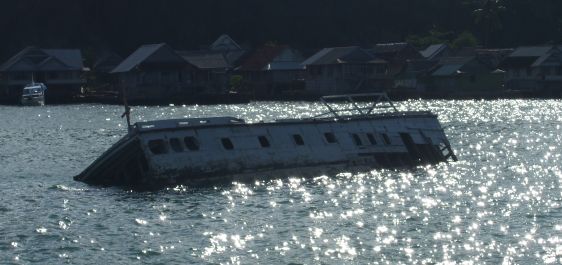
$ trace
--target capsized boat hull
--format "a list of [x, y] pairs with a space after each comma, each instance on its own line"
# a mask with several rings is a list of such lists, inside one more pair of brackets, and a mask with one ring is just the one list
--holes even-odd
[[428, 112], [398, 112], [393, 114], [373, 115], [362, 117], [341, 117], [337, 120], [327, 119], [281, 120], [276, 122], [247, 124], [241, 120], [229, 117], [169, 120], [137, 123], [133, 130], [105, 153], [75, 179], [91, 184], [109, 186], [128, 186], [146, 189], [181, 184], [194, 185], [209, 184], [277, 175], [271, 172], [314, 172], [323, 168], [401, 168], [427, 164], [433, 164], [456, 159], [436, 116]]

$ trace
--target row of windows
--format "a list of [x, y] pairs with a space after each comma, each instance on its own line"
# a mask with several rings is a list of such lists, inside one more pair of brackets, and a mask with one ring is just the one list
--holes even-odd
[[[200, 148], [200, 144], [197, 138], [192, 136], [183, 137], [183, 141], [179, 138], [169, 138], [169, 148], [174, 152], [184, 152], [186, 149], [190, 151], [198, 151]], [[165, 154], [169, 152], [168, 145], [165, 140], [159, 139], [148, 141], [148, 147], [153, 154]], [[232, 150], [236, 148], [230, 138], [221, 138], [221, 144], [225, 150]], [[338, 143], [338, 140], [333, 132], [328, 132], [324, 134], [325, 141], [330, 144]], [[300, 134], [291, 135], [295, 145], [300, 146], [306, 145], [303, 138]], [[262, 148], [269, 148], [271, 144], [266, 136], [258, 136], [258, 140]], [[358, 146], [368, 145], [363, 142], [359, 134], [353, 133], [351, 135], [354, 143]], [[375, 136], [371, 133], [365, 133], [366, 136], [370, 145], [376, 145], [377, 143]], [[392, 144], [387, 134], [382, 134], [383, 142], [387, 145]]]
[[[352, 136], [354, 142], [357, 146], [370, 145], [377, 145], [377, 142], [375, 136], [371, 133], [367, 133], [365, 134], [367, 138], [368, 142], [368, 144], [363, 142], [359, 134], [353, 133]], [[388, 135], [384, 133], [382, 134], [381, 134], [383, 141], [384, 144], [386, 145], [390, 145], [391, 143], [391, 141]]]

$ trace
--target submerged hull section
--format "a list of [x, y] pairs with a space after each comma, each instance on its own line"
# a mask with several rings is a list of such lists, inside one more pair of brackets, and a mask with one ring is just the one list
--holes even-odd
[[171, 120], [137, 123], [132, 131], [74, 179], [97, 185], [135, 186], [149, 188], [164, 185], [210, 183], [220, 180], [242, 179], [280, 170], [297, 169], [320, 169], [330, 167], [361, 167], [374, 168], [407, 167], [425, 164], [433, 164], [449, 160], [456, 160], [449, 143], [435, 115], [428, 112], [395, 112], [383, 114], [315, 119], [291, 120], [279, 120], [275, 122], [248, 124], [241, 120], [229, 117]]

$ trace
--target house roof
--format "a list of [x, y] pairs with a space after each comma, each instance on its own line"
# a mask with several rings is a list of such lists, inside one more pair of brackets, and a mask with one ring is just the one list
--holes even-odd
[[556, 52], [550, 52], [540, 57], [531, 65], [532, 67], [547, 66], [558, 66], [562, 65], [562, 54], [560, 50], [556, 50]]
[[44, 49], [33, 47], [28, 47], [13, 56], [0, 66], [0, 71], [61, 71], [76, 70], [80, 71], [84, 69], [81, 51], [78, 49]]
[[463, 66], [475, 58], [476, 57], [448, 57], [441, 60], [440, 60], [438, 64], [431, 74], [433, 76], [448, 76], [460, 73]]
[[[300, 70], [304, 68], [301, 64], [302, 60], [301, 56], [297, 54], [288, 46], [284, 45], [280, 46], [259, 48], [248, 56], [237, 70], [244, 71], [280, 70]], [[284, 54], [290, 56], [286, 58], [278, 58]]]
[[101, 55], [97, 58], [93, 64], [92, 69], [98, 72], [110, 72], [118, 65], [123, 61], [123, 58], [117, 54], [112, 52], [106, 52], [108, 51], [101, 53]]
[[210, 51], [178, 51], [178, 55], [179, 54], [187, 61], [193, 65], [200, 69], [225, 69], [230, 67], [228, 60], [222, 52]]
[[553, 46], [534, 46], [532, 47], [520, 47], [516, 49], [502, 61], [500, 66], [505, 68], [512, 67], [526, 67], [531, 66], [538, 61], [544, 61], [550, 52], [557, 48]]
[[140, 47], [116, 67], [111, 73], [121, 73], [130, 71], [144, 62], [149, 61], [155, 63], [181, 63], [190, 64], [182, 57], [168, 45], [164, 43], [145, 45]]
[[154, 44], [144, 45], [140, 47], [130, 55], [123, 61], [114, 69], [113, 69], [112, 73], [127, 72], [131, 70], [137, 66], [158, 50], [167, 44], [161, 43], [159, 44]]
[[424, 50], [419, 53], [425, 58], [429, 59], [429, 60], [433, 59], [443, 51], [449, 48], [447, 44], [433, 44], [435, 45], [431, 45]]
[[351, 46], [349, 47], [343, 47], [325, 48], [321, 50], [304, 61], [301, 65], [318, 65], [337, 64], [353, 62], [372, 63], [382, 63], [386, 61], [377, 59], [372, 54], [361, 48], [357, 46]]
[[273, 47], [263, 47], [258, 49], [249, 55], [242, 63], [238, 70], [245, 71], [253, 71], [266, 70], [269, 63], [270, 63], [286, 49], [289, 47], [287, 46], [277, 46]]
[[547, 53], [555, 47], [551, 46], [534, 46], [532, 47], [520, 47], [516, 49], [507, 57], [538, 57], [542, 56]]
[[410, 44], [402, 42], [400, 43], [387, 43], [377, 44], [374, 46], [373, 51], [375, 54], [386, 53], [396, 53], [401, 51], [406, 48], [410, 47]]
[[490, 65], [486, 62], [481, 60], [478, 56], [462, 56], [460, 57], [447, 57], [440, 60], [439, 62], [430, 73], [431, 76], [449, 76], [468, 73], [469, 74], [477, 74], [494, 73], [498, 73], [497, 68]]
[[217, 40], [210, 45], [210, 49], [216, 51], [224, 51], [241, 50], [241, 48], [229, 35], [225, 34], [223, 34], [217, 38]]

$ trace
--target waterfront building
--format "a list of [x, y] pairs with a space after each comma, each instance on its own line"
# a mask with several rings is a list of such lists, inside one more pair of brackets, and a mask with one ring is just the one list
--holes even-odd
[[45, 49], [34, 47], [27, 47], [10, 58], [0, 66], [0, 74], [3, 80], [3, 86], [0, 92], [0, 97], [4, 103], [18, 103], [21, 97], [23, 87], [33, 81], [45, 84], [49, 89], [46, 95], [46, 99], [47, 103], [62, 103], [69, 102], [81, 94], [85, 83], [84, 73], [89, 70], [84, 67], [81, 51], [78, 49]]
[[364, 91], [382, 91], [388, 81], [387, 70], [388, 72], [388, 62], [375, 56], [367, 50], [357, 46], [351, 46], [349, 47], [340, 47], [324, 48], [304, 61], [302, 64], [305, 68], [305, 76], [306, 80], [305, 93], [312, 95], [324, 95], [359, 92]]
[[297, 93], [304, 88], [304, 67], [301, 63], [304, 61], [304, 57], [296, 50], [285, 45], [279, 46], [264, 46], [250, 53], [246, 59], [242, 61], [241, 65], [236, 69], [236, 73], [242, 77], [244, 92], [249, 93], [254, 96], [260, 98], [267, 98], [289, 94]]
[[552, 46], [536, 46], [532, 47], [520, 47], [516, 49], [501, 63], [500, 67], [506, 71], [505, 82], [508, 89], [515, 91], [522, 91], [534, 93], [560, 94], [562, 82], [562, 59], [560, 47]]
[[144, 102], [153, 103], [175, 99], [180, 100], [188, 97], [194, 94], [193, 85], [196, 67], [188, 62], [184, 58], [168, 45], [164, 43], [159, 44], [143, 45], [130, 55], [111, 72], [117, 75], [118, 84], [117, 85], [118, 89], [126, 91], [127, 97], [131, 102]]

